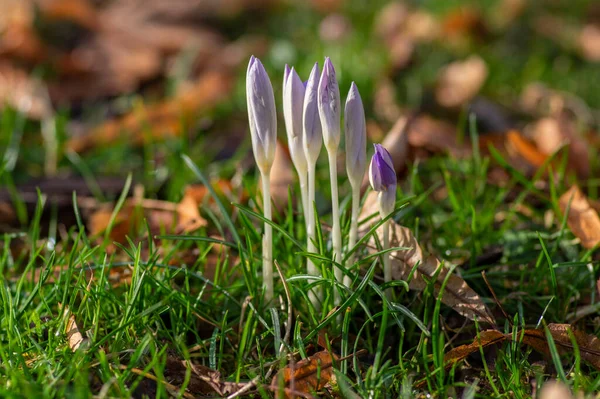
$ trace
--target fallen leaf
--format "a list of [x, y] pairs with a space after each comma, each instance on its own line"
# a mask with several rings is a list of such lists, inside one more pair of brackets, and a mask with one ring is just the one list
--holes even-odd
[[456, 7], [446, 15], [441, 23], [444, 37], [454, 37], [471, 36], [485, 31], [481, 12], [476, 8], [472, 6], [464, 6], [462, 7]]
[[478, 351], [480, 347], [484, 348], [491, 345], [503, 342], [506, 340], [506, 335], [498, 330], [487, 330], [480, 332], [478, 337], [475, 338], [472, 343], [456, 347], [452, 349], [444, 355], [444, 364], [448, 367], [466, 358], [472, 353]]
[[278, 141], [276, 147], [275, 156], [270, 174], [271, 197], [276, 207], [281, 209], [288, 205], [288, 189], [295, 183], [296, 177], [296, 172], [292, 164], [290, 156], [287, 149], [282, 142]]
[[383, 7], [381, 9], [376, 16], [374, 25], [377, 35], [386, 42], [392, 42], [397, 35], [401, 33], [408, 18], [410, 11], [407, 4], [403, 2], [393, 1], [395, 2], [390, 2]]
[[533, 176], [537, 170], [548, 160], [548, 155], [542, 153], [532, 141], [516, 130], [511, 130], [503, 134], [487, 134], [479, 137], [479, 145], [481, 153], [487, 155], [490, 147], [495, 148], [500, 155], [515, 169], [527, 176]]
[[23, 0], [19, 7], [6, 6], [21, 10], [0, 18], [3, 33], [0, 37], [0, 56], [19, 61], [30, 71], [40, 64], [49, 64], [56, 73], [53, 79], [48, 81], [50, 97], [56, 103], [69, 103], [77, 100], [96, 99], [135, 91], [144, 83], [165, 75], [173, 60], [184, 51], [193, 53], [191, 72], [195, 77], [211, 69], [229, 66], [232, 58], [224, 37], [213, 28], [212, 18], [227, 18], [245, 10], [262, 8], [274, 1], [227, 0], [216, 2], [207, 2], [203, 0], [172, 1], [167, 5], [162, 1], [127, 0], [98, 4], [87, 0], [71, 0], [31, 1]]
[[352, 30], [352, 26], [349, 20], [344, 15], [335, 13], [329, 15], [322, 20], [319, 26], [319, 35], [322, 41], [327, 42], [340, 42], [348, 37]]
[[436, 154], [441, 153], [448, 153], [456, 157], [463, 157], [472, 153], [470, 146], [466, 143], [460, 143], [457, 136], [457, 131], [456, 127], [447, 122], [424, 115], [419, 115], [415, 120], [411, 122], [408, 131], [408, 142], [411, 147], [426, 150]]
[[559, 381], [555, 380], [551, 380], [545, 382], [542, 386], [539, 393], [539, 399], [572, 399], [573, 396], [569, 388], [563, 383]]
[[494, 10], [491, 14], [491, 21], [496, 29], [506, 29], [514, 23], [516, 19], [520, 17], [524, 12], [528, 4], [526, 0], [502, 0], [497, 3]]
[[405, 33], [414, 40], [419, 43], [424, 43], [433, 41], [435, 39], [439, 39], [441, 35], [440, 25], [433, 15], [421, 9], [417, 9], [410, 13], [407, 20], [406, 19]]
[[[299, 396], [294, 393], [309, 394], [319, 391], [325, 387], [330, 381], [334, 375], [333, 368], [333, 362], [340, 357], [336, 355], [324, 350], [313, 355], [294, 364], [289, 365], [280, 371], [272, 380], [271, 386], [275, 393], [275, 398], [295, 398]], [[279, 389], [279, 380], [283, 379], [285, 390], [283, 396], [280, 396]]]
[[376, 85], [374, 97], [374, 105], [373, 109], [378, 117], [391, 123], [396, 121], [403, 115], [396, 96], [396, 89], [394, 83], [388, 78], [383, 77], [379, 80]]
[[569, 120], [565, 117], [548, 117], [538, 120], [529, 127], [534, 143], [543, 154], [550, 156], [564, 146], [568, 144], [568, 168], [575, 171], [578, 176], [585, 178], [590, 175], [590, 161], [589, 144], [581, 135], [577, 134], [574, 121]]
[[228, 73], [214, 71], [206, 74], [190, 87], [181, 91], [174, 99], [138, 110], [117, 120], [107, 122], [84, 135], [70, 139], [66, 145], [68, 150], [82, 152], [98, 146], [102, 147], [110, 144], [119, 139], [127, 139], [137, 145], [141, 145], [147, 138], [146, 130], [150, 127], [154, 139], [182, 135], [184, 127], [189, 127], [206, 111], [227, 97], [232, 80], [232, 76]]
[[520, 156], [526, 160], [530, 164], [537, 168], [543, 165], [547, 161], [548, 156], [540, 151], [536, 146], [536, 145], [515, 130], [510, 130], [506, 136], [506, 147], [509, 152]]
[[589, 24], [584, 26], [580, 33], [578, 37], [578, 43], [582, 56], [589, 61], [594, 62], [600, 62], [600, 26], [593, 24]]
[[[112, 242], [127, 243], [127, 237], [144, 225], [144, 219], [146, 219], [151, 230], [149, 233], [153, 235], [165, 232], [175, 234], [190, 233], [207, 224], [206, 220], [199, 214], [199, 204], [192, 195], [185, 195], [180, 203], [138, 198], [129, 198], [115, 217], [109, 237]], [[91, 236], [101, 237], [109, 227], [114, 210], [112, 205], [104, 205], [99, 208], [92, 210], [87, 222]], [[115, 249], [114, 245], [110, 243], [107, 250], [111, 251]]]
[[69, 348], [74, 352], [78, 350], [82, 345], [87, 343], [87, 339], [83, 337], [79, 328], [76, 322], [75, 317], [70, 311], [69, 307], [65, 306], [63, 310], [64, 317], [68, 317], [66, 325], [65, 332], [67, 337]]
[[47, 90], [44, 84], [40, 81], [32, 77], [24, 71], [16, 68], [5, 62], [0, 63], [0, 108], [10, 106], [31, 118], [37, 120], [50, 117], [54, 113], [50, 103]]
[[477, 56], [472, 56], [463, 61], [456, 61], [448, 65], [441, 70], [438, 79], [435, 95], [437, 100], [442, 106], [450, 108], [458, 107], [470, 101], [479, 91], [483, 85], [488, 75], [488, 69], [484, 60]]
[[[418, 291], [423, 291], [428, 285], [427, 281], [437, 276], [434, 286], [435, 295], [439, 295], [441, 286], [448, 274], [449, 268], [433, 256], [426, 256], [410, 229], [391, 221], [390, 247], [406, 247], [411, 249], [390, 252], [392, 272], [392, 279], [397, 280], [407, 280], [414, 266], [418, 265], [409, 283], [409, 288]], [[477, 293], [457, 274], [453, 274], [448, 277], [448, 281], [442, 296], [441, 301], [465, 317], [472, 320], [476, 317], [483, 322], [495, 325], [495, 319]], [[373, 191], [367, 195], [359, 220], [378, 212], [377, 201], [377, 193]], [[378, 252], [374, 237], [369, 240], [368, 252], [373, 253]], [[383, 229], [378, 229], [379, 240], [383, 239]], [[377, 222], [377, 218], [372, 218], [370, 225]]]
[[[600, 339], [594, 335], [575, 329], [570, 325], [566, 324], [549, 324], [547, 327], [560, 354], [572, 353], [574, 347], [570, 337], [571, 332], [579, 349], [581, 357], [600, 371]], [[478, 351], [480, 347], [485, 347], [494, 344], [514, 339], [512, 334], [505, 334], [497, 330], [487, 330], [480, 333], [479, 338], [475, 338], [472, 343], [459, 346], [451, 350], [444, 355], [445, 367], [450, 367], [455, 363], [466, 358], [470, 354]], [[515, 335], [520, 342], [531, 347], [538, 352], [550, 357], [550, 353], [546, 336], [544, 329], [525, 329]]]
[[[597, 336], [574, 329], [570, 324], [548, 324], [548, 329], [560, 354], [573, 353], [573, 344], [571, 340], [570, 333], [572, 334], [578, 347], [581, 358], [587, 361], [598, 370], [600, 370], [600, 340]], [[542, 329], [536, 329], [534, 330], [525, 330], [522, 342], [532, 347], [537, 351], [550, 357], [550, 352], [548, 346], [544, 330]]]
[[574, 185], [559, 198], [559, 206], [562, 212], [566, 213], [568, 208], [567, 224], [574, 235], [580, 239], [581, 243], [584, 247], [589, 249], [594, 247], [600, 243], [600, 218], [597, 211], [593, 209], [588, 199], [579, 188], [578, 186]]
[[399, 2], [391, 2], [383, 7], [376, 17], [376, 32], [387, 48], [391, 66], [395, 69], [400, 69], [406, 67], [411, 60], [415, 49], [418, 44], [424, 42], [428, 42], [438, 37], [440, 32], [439, 25], [433, 16], [422, 10], [412, 10], [405, 3]]

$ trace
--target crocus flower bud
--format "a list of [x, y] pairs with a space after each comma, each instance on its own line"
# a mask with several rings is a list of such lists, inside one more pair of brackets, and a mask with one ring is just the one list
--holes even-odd
[[346, 159], [346, 167], [348, 177], [352, 186], [356, 186], [361, 184], [364, 175], [366, 164], [366, 127], [364, 110], [362, 101], [356, 85], [353, 81], [346, 101], [344, 117], [345, 121]]
[[311, 72], [308, 80], [306, 86], [303, 109], [303, 144], [306, 158], [309, 163], [313, 164], [316, 162], [322, 147], [322, 129], [317, 104], [319, 75], [320, 73], [318, 63], [316, 63]]
[[304, 85], [293, 67], [284, 78], [285, 85], [283, 91], [283, 105], [284, 117], [290, 152], [292, 162], [299, 173], [305, 174], [307, 170], [307, 163], [303, 145], [302, 122], [305, 91]]
[[290, 72], [290, 67], [286, 64], [284, 68], [284, 73], [283, 86], [283, 90], [285, 90], [285, 88], [286, 82]]
[[260, 60], [252, 56], [248, 66], [246, 81], [246, 87], [248, 114], [253, 150], [256, 162], [261, 172], [268, 173], [273, 162], [275, 153], [277, 121], [274, 96], [272, 86], [269, 78]]
[[340, 117], [341, 110], [339, 89], [333, 65], [330, 59], [326, 58], [318, 89], [318, 106], [321, 123], [323, 130], [323, 139], [326, 147], [329, 151], [333, 150], [337, 150], [340, 140]]
[[384, 147], [379, 144], [374, 144], [375, 152], [371, 160], [369, 171], [369, 178], [372, 189], [379, 192], [380, 213], [383, 218], [393, 211], [395, 201], [397, 180], [396, 175], [390, 154]]

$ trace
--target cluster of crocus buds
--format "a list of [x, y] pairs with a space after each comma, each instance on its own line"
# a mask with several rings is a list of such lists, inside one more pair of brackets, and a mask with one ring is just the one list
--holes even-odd
[[[342, 269], [353, 264], [352, 257], [343, 264], [338, 192], [337, 155], [341, 137], [340, 121], [341, 117], [341, 105], [339, 89], [334, 67], [330, 59], [326, 58], [322, 74], [317, 63], [314, 65], [307, 82], [303, 82], [293, 67], [285, 66], [283, 82], [283, 112], [291, 158], [299, 177], [302, 199], [302, 205], [306, 222], [308, 252], [315, 252], [315, 216], [314, 212], [316, 163], [324, 143], [328, 154], [332, 199], [332, 241], [336, 280], [349, 288], [351, 282]], [[258, 58], [251, 57], [246, 81], [248, 113], [254, 156], [260, 172], [263, 186], [263, 208], [265, 220], [271, 221], [271, 210], [269, 177], [276, 145], [276, 114], [273, 90], [267, 73]], [[357, 86], [352, 83], [346, 102], [344, 112], [345, 121], [344, 125], [347, 175], [352, 189], [352, 213], [348, 248], [352, 249], [357, 241], [360, 188], [366, 168], [366, 125], [363, 105]], [[373, 189], [379, 193], [380, 214], [383, 219], [392, 212], [395, 204], [396, 178], [390, 155], [381, 145], [375, 145], [375, 153], [371, 161], [369, 177]], [[263, 240], [263, 282], [267, 302], [273, 297], [272, 248], [272, 227], [265, 221]], [[317, 289], [308, 293], [314, 306], [319, 306], [320, 294]], [[319, 275], [318, 270], [310, 259], [306, 262], [308, 274]], [[389, 258], [384, 258], [384, 276], [389, 281]], [[384, 233], [384, 246], [390, 244], [386, 226]], [[339, 304], [339, 296], [336, 289], [335, 301]]]

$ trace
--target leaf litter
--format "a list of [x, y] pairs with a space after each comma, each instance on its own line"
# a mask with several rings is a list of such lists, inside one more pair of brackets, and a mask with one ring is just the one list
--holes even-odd
[[[428, 280], [434, 279], [434, 295], [440, 295], [440, 289], [449, 272], [448, 264], [443, 264], [434, 256], [427, 256], [411, 231], [407, 228], [396, 223], [392, 219], [391, 224], [390, 247], [401, 247], [410, 249], [391, 251], [392, 279], [407, 281], [411, 290], [422, 291], [429, 285]], [[491, 325], [497, 324], [494, 317], [479, 295], [457, 274], [453, 274], [448, 277], [448, 282], [443, 293], [441, 293], [441, 301], [465, 317], [472, 320], [476, 318]], [[370, 192], [366, 198], [361, 213], [360, 220], [378, 213], [376, 197], [378, 193]], [[373, 254], [378, 252], [375, 239], [371, 238], [369, 242], [368, 251]], [[379, 240], [382, 240], [383, 234], [382, 229], [378, 229]], [[370, 221], [371, 226], [378, 220], [375, 218]]]
[[[598, 370], [600, 370], [600, 340], [597, 336], [577, 330], [572, 326], [568, 324], [555, 324], [553, 323], [546, 326], [557, 348], [559, 354], [572, 354], [576, 343], [582, 359], [588, 362]], [[497, 330], [487, 330], [479, 333], [472, 343], [459, 346], [452, 349], [444, 355], [444, 361], [447, 367], [464, 359], [471, 354], [477, 352], [481, 348], [511, 340], [513, 339], [513, 334], [509, 333], [505, 334]], [[538, 329], [524, 329], [519, 331], [514, 335], [519, 342], [530, 347], [550, 359], [550, 350], [547, 338], [543, 328]]]
[[[88, 129], [86, 135], [69, 139], [66, 145], [69, 151], [83, 152], [124, 140], [131, 146], [142, 146], [149, 140], [178, 137], [193, 131], [201, 117], [208, 114], [230, 94], [238, 63], [251, 49], [243, 43], [228, 43], [225, 36], [203, 22], [219, 16], [232, 15], [257, 6], [248, 1], [225, 1], [212, 4], [203, 1], [173, 2], [130, 0], [106, 3], [69, 0], [41, 2], [41, 27], [32, 24], [31, 1], [13, 2], [9, 13], [0, 13], [0, 29], [5, 33], [0, 40], [0, 61], [20, 60], [0, 70], [0, 81], [9, 94], [0, 99], [35, 120], [52, 115], [53, 104], [93, 99], [135, 92], [156, 78], [171, 74], [174, 56], [192, 47], [197, 51], [190, 74], [171, 98], [157, 103], [146, 102], [109, 121]], [[502, 20], [490, 22], [477, 7], [462, 7], [441, 18], [399, 2], [389, 4], [380, 14], [377, 34], [382, 38], [391, 61], [388, 76], [382, 76], [378, 83], [384, 107], [376, 107], [382, 120], [380, 130], [396, 123], [384, 139], [400, 172], [417, 160], [441, 154], [457, 158], [470, 157], [476, 149], [457, 133], [455, 111], [476, 103], [489, 72], [487, 62], [477, 56], [463, 57], [471, 42], [508, 28], [512, 20], [523, 14], [523, 1], [501, 1]], [[529, 125], [478, 134], [479, 150], [486, 155], [493, 146], [514, 168], [532, 177], [554, 154], [568, 147], [568, 171], [585, 178], [592, 173], [590, 145], [594, 134], [580, 135], [578, 122], [591, 125], [592, 113], [574, 99], [546, 89], [526, 112], [535, 117]], [[448, 277], [448, 263], [428, 254], [409, 228], [392, 222], [392, 245], [411, 249], [392, 253], [395, 279], [408, 280], [410, 289], [422, 291], [431, 283], [442, 302], [466, 318], [496, 324], [482, 298], [456, 272]], [[126, 200], [111, 229], [109, 240], [125, 244], [127, 235], [143, 229], [143, 219], [148, 219], [152, 233], [191, 233], [208, 225], [198, 212], [207, 201], [205, 186], [188, 186], [180, 203], [142, 198], [139, 194]], [[397, 84], [394, 74], [415, 62], [418, 46], [436, 40], [462, 51], [460, 60], [451, 62], [437, 73], [437, 82], [431, 93], [442, 107], [453, 111], [427, 114], [421, 110], [407, 110], [395, 100]], [[166, 381], [135, 367], [129, 371], [166, 385], [172, 395], [184, 382], [182, 376], [192, 369], [192, 377], [185, 396], [236, 394], [244, 385], [224, 382], [219, 371], [178, 359], [167, 359]], [[338, 356], [323, 351], [279, 371], [285, 385], [284, 397], [309, 396], [332, 382], [332, 365]], [[559, 209], [566, 214], [568, 227], [587, 249], [598, 245], [600, 226], [597, 202], [589, 198], [575, 185], [559, 198]], [[542, 14], [533, 28], [588, 60], [597, 61], [598, 24], [590, 22], [558, 32], [543, 30], [550, 25], [563, 26], [564, 22]], [[548, 324], [548, 330], [562, 353], [572, 350], [574, 338], [585, 360], [598, 368], [598, 342], [593, 337], [566, 324]], [[275, 171], [271, 176], [275, 202], [282, 208], [287, 202], [294, 175], [285, 144], [278, 143]], [[109, 226], [114, 210], [114, 204], [101, 204], [90, 198], [78, 198], [90, 228], [100, 240]], [[513, 337], [495, 330], [485, 330], [471, 343], [453, 349], [445, 355], [449, 363], [456, 362], [485, 346], [507, 341]], [[323, 18], [322, 35], [333, 42], [347, 40], [354, 26], [335, 13]], [[546, 337], [542, 329], [521, 330], [521, 342], [548, 356]], [[32, 68], [43, 61], [57, 70], [56, 79], [45, 84], [29, 76]], [[69, 347], [75, 351], [84, 339], [73, 315], [69, 313], [67, 326]], [[78, 35], [68, 35], [64, 41], [46, 34], [44, 24], [61, 27], [73, 24]], [[231, 181], [218, 180], [219, 191], [232, 196], [236, 202], [244, 202], [249, 196], [242, 190], [233, 195]], [[0, 202], [0, 219], [15, 213], [8, 203]], [[339, 13], [335, 0], [328, 7], [314, 1], [313, 7]], [[439, 292], [444, 279], [449, 278], [444, 293]], [[58, 266], [53, 274], [61, 273], [67, 266]], [[367, 250], [376, 253], [374, 239]], [[213, 64], [210, 57], [228, 60]], [[49, 93], [51, 102], [46, 102], [45, 93]]]

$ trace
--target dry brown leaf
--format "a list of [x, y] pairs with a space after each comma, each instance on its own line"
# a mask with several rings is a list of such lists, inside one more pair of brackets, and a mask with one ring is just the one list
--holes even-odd
[[69, 307], [65, 306], [63, 310], [64, 316], [68, 317], [65, 331], [70, 349], [74, 352], [78, 350], [81, 346], [81, 345], [86, 343], [87, 339], [83, 337], [76, 322], [75, 317], [70, 311]]
[[589, 144], [581, 135], [577, 134], [575, 125], [573, 121], [568, 120], [564, 117], [547, 117], [539, 120], [531, 125], [529, 129], [536, 146], [544, 155], [551, 155], [557, 151], [563, 146], [568, 145], [568, 165], [569, 169], [576, 171], [579, 177], [587, 177], [590, 173], [590, 163]]
[[479, 91], [483, 85], [488, 75], [488, 69], [484, 60], [477, 56], [472, 56], [463, 61], [455, 61], [442, 69], [439, 76], [435, 95], [438, 102], [443, 106], [451, 108], [458, 107], [470, 101]]
[[[407, 280], [414, 266], [418, 265], [409, 283], [409, 288], [414, 290], [421, 291], [427, 287], [426, 279], [429, 280], [437, 276], [434, 286], [435, 295], [439, 295], [441, 286], [448, 274], [449, 268], [442, 265], [438, 259], [433, 256], [426, 256], [423, 250], [410, 230], [391, 221], [390, 247], [408, 247], [408, 250], [391, 251], [392, 278], [396, 280]], [[443, 303], [452, 308], [460, 314], [472, 320], [476, 317], [481, 321], [495, 326], [495, 319], [477, 293], [457, 274], [450, 275], [441, 299]], [[378, 212], [377, 201], [377, 193], [373, 191], [368, 194], [362, 209], [360, 219], [370, 216]], [[375, 244], [375, 239], [371, 238], [369, 242], [369, 252], [375, 254], [378, 250]], [[378, 229], [379, 240], [383, 240], [382, 229]], [[370, 225], [376, 222], [378, 218], [373, 218]]]
[[393, 42], [397, 35], [401, 34], [408, 19], [410, 11], [406, 3], [395, 1], [394, 2], [390, 2], [380, 10], [376, 17], [376, 22], [374, 25], [377, 35], [387, 43]]
[[69, 21], [74, 24], [92, 31], [99, 30], [101, 23], [101, 19], [96, 10], [88, 0], [60, 0], [44, 1], [36, 0], [40, 7], [39, 12], [45, 20], [44, 22], [48, 23], [65, 21]]
[[[592, 365], [598, 370], [600, 370], [600, 339], [596, 336], [575, 329], [568, 324], [548, 324], [548, 329], [560, 354], [572, 353], [574, 347], [570, 337], [571, 332], [579, 349], [581, 357]], [[543, 329], [537, 329], [535, 330], [527, 330], [524, 332], [522, 342], [530, 346], [540, 353], [550, 356], [550, 352], [548, 346], [545, 333]]]
[[555, 380], [547, 381], [541, 387], [539, 395], [539, 399], [572, 399], [573, 396], [569, 388], [563, 383], [559, 381]]
[[452, 10], [446, 15], [441, 23], [444, 37], [454, 39], [465, 36], [471, 36], [484, 31], [483, 20], [481, 12], [473, 6], [464, 6], [462, 7], [457, 7]]
[[455, 347], [444, 355], [444, 362], [447, 367], [464, 359], [472, 353], [478, 351], [480, 347], [484, 348], [487, 346], [503, 342], [507, 339], [505, 334], [497, 330], [488, 330], [480, 332], [479, 337], [475, 338], [472, 343]]
[[479, 137], [479, 145], [481, 153], [487, 155], [490, 147], [495, 148], [500, 154], [511, 166], [527, 176], [533, 176], [538, 169], [546, 162], [548, 156], [540, 151], [534, 143], [519, 132], [515, 130], [511, 130], [503, 134], [488, 134]]
[[405, 3], [397, 2], [391, 2], [382, 8], [377, 16], [375, 25], [377, 34], [382, 40], [388, 49], [391, 66], [396, 69], [404, 68], [411, 61], [414, 50], [420, 42], [428, 42], [439, 36], [439, 25], [433, 16], [421, 10], [411, 10]]
[[410, 13], [406, 22], [405, 33], [414, 40], [420, 43], [432, 41], [439, 38], [441, 34], [441, 31], [439, 23], [433, 15], [421, 9], [422, 10], [415, 10]]
[[[600, 370], [600, 339], [596, 336], [573, 329], [573, 327], [567, 324], [549, 324], [547, 327], [560, 354], [572, 353], [573, 349], [573, 344], [569, 335], [572, 333], [578, 346], [581, 358], [592, 364], [595, 368]], [[472, 343], [457, 347], [447, 352], [444, 358], [447, 367], [465, 358], [472, 353], [478, 351], [480, 347], [484, 347], [512, 339], [512, 335], [503, 333], [496, 330], [487, 330], [480, 333], [480, 337], [474, 339]], [[528, 329], [517, 334], [517, 339], [522, 339], [522, 343], [549, 357], [550, 353], [544, 329]]]
[[502, 0], [497, 3], [494, 10], [491, 14], [491, 22], [496, 29], [505, 29], [514, 23], [514, 21], [522, 15], [528, 5], [526, 0]]
[[335, 13], [329, 15], [322, 20], [319, 26], [319, 37], [325, 42], [340, 42], [348, 37], [352, 30], [352, 26], [349, 20], [344, 15]]
[[289, 365], [280, 371], [273, 379], [271, 385], [275, 392], [275, 397], [280, 398], [278, 386], [279, 378], [283, 378], [285, 390], [282, 398], [295, 398], [299, 396], [298, 393], [307, 395], [319, 391], [325, 387], [330, 381], [334, 375], [332, 366], [334, 361], [340, 357], [325, 350], [323, 350], [297, 363]]
[[[113, 242], [126, 243], [126, 237], [140, 228], [146, 219], [150, 228], [150, 234], [172, 233], [177, 234], [188, 233], [206, 225], [206, 220], [200, 215], [198, 205], [194, 197], [189, 194], [183, 197], [181, 203], [173, 203], [165, 201], [136, 198], [128, 199], [116, 216], [108, 238]], [[113, 210], [113, 206], [103, 206], [92, 211], [87, 222], [91, 235], [99, 237], [104, 234], [109, 225]], [[115, 250], [112, 242], [106, 250]]]
[[70, 102], [76, 100], [102, 98], [136, 90], [141, 83], [163, 75], [174, 57], [184, 51], [194, 51], [195, 56], [192, 70], [195, 77], [210, 68], [229, 67], [232, 60], [230, 49], [224, 46], [224, 38], [207, 24], [200, 23], [214, 17], [222, 17], [234, 14], [246, 9], [263, 7], [272, 1], [255, 2], [244, 0], [230, 0], [215, 2], [207, 2], [203, 0], [175, 0], [170, 2], [142, 0], [128, 0], [109, 2], [101, 7], [96, 7], [88, 0], [23, 0], [24, 5], [18, 8], [22, 11], [0, 19], [0, 25], [4, 27], [0, 40], [0, 56], [19, 60], [31, 69], [43, 62], [52, 65], [57, 74], [56, 79], [49, 83], [50, 97], [56, 102]]
[[588, 199], [579, 188], [578, 186], [574, 185], [559, 198], [559, 206], [562, 212], [566, 213], [569, 207], [569, 212], [567, 218], [567, 224], [574, 235], [580, 239], [581, 243], [584, 247], [589, 249], [594, 247], [600, 243], [600, 218], [597, 211], [593, 209]]
[[509, 152], [520, 156], [525, 159], [528, 163], [537, 168], [543, 165], [547, 161], [548, 156], [540, 151], [535, 144], [523, 136], [518, 131], [512, 130], [506, 134], [506, 147]]
[[49, 117], [54, 113], [51, 105], [46, 88], [42, 82], [33, 78], [23, 70], [18, 69], [7, 63], [3, 62], [0, 65], [0, 108], [9, 105], [24, 114], [33, 119], [41, 119]]
[[393, 123], [402, 116], [402, 111], [396, 97], [396, 89], [393, 82], [388, 78], [384, 78], [379, 79], [376, 85], [374, 97], [374, 111], [378, 117], [391, 123]]
[[423, 149], [435, 153], [448, 153], [456, 157], [463, 157], [472, 153], [470, 146], [466, 143], [460, 143], [458, 140], [456, 127], [447, 122], [424, 115], [420, 115], [415, 120], [411, 122], [408, 131], [408, 141], [411, 147], [419, 149]]
[[584, 26], [579, 35], [578, 40], [578, 44], [583, 57], [589, 61], [596, 62], [600, 62], [600, 26], [593, 24], [589, 24]]
[[296, 174], [291, 161], [287, 148], [279, 140], [276, 146], [274, 162], [270, 174], [271, 195], [274, 203], [280, 209], [284, 207], [288, 204], [288, 193], [289, 187], [295, 183], [295, 178]]
[[202, 113], [227, 97], [232, 83], [232, 77], [228, 73], [213, 71], [202, 76], [193, 86], [183, 90], [173, 99], [159, 104], [146, 107], [115, 121], [110, 121], [96, 128], [89, 133], [80, 137], [75, 137], [67, 142], [67, 148], [72, 151], [82, 152], [94, 147], [108, 145], [119, 139], [125, 137], [137, 145], [142, 144], [147, 136], [145, 132], [148, 128], [153, 133], [154, 139], [182, 135], [184, 127], [191, 127], [194, 121], [198, 120]]

